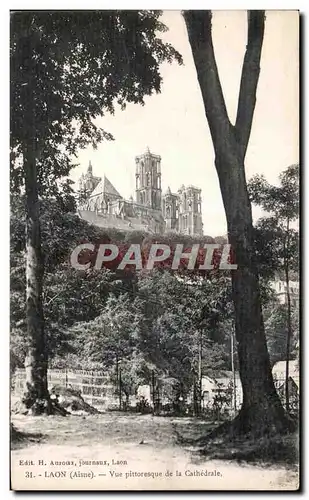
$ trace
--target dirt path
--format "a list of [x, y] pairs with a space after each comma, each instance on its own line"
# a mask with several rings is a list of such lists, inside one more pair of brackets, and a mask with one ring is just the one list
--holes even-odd
[[147, 416], [126, 415], [114, 413], [108, 413], [96, 416], [42, 417], [14, 416], [13, 422], [18, 430], [30, 434], [27, 438], [13, 445], [12, 456], [12, 488], [17, 489], [79, 489], [83, 490], [100, 489], [118, 490], [125, 489], [157, 489], [162, 490], [195, 489], [200, 490], [249, 489], [268, 490], [297, 489], [297, 471], [281, 467], [264, 467], [219, 460], [206, 460], [196, 453], [196, 450], [179, 446], [177, 434], [197, 436], [207, 432], [209, 424], [192, 419], [181, 419]]

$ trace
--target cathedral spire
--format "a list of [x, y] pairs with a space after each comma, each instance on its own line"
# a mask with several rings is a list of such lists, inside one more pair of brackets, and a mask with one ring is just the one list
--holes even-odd
[[91, 161], [89, 161], [89, 164], [87, 169], [87, 173], [92, 174], [93, 173]]

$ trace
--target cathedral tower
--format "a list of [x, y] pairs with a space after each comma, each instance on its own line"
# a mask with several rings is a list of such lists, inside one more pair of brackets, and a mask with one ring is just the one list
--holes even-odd
[[89, 163], [86, 174], [82, 174], [80, 178], [79, 179], [79, 194], [81, 198], [87, 199], [102, 179], [93, 175], [93, 171], [91, 161], [89, 161]]
[[182, 185], [178, 192], [179, 204], [179, 232], [191, 235], [203, 235], [203, 229], [201, 209], [201, 189], [191, 186], [186, 187]]
[[136, 157], [136, 203], [157, 210], [162, 210], [161, 199], [161, 157], [150, 152], [148, 147], [147, 150], [144, 154]]
[[169, 186], [163, 198], [163, 214], [165, 222], [165, 227], [167, 231], [172, 230], [177, 230], [178, 226], [178, 198], [176, 194], [172, 194]]

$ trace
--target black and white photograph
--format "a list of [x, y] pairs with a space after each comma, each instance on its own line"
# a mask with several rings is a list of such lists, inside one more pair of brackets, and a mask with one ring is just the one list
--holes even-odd
[[301, 379], [300, 315], [299, 162], [300, 13], [296, 10], [85, 10], [79, 10], [11, 10], [9, 18], [10, 194], [10, 379], [10, 488], [14, 491], [299, 491]]

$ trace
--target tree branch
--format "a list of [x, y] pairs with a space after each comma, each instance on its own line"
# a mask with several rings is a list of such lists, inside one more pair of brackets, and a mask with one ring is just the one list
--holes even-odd
[[187, 27], [188, 35], [202, 95], [206, 114], [215, 150], [217, 152], [220, 142], [222, 143], [222, 138], [228, 138], [232, 132], [233, 128], [229, 120], [219, 77], [212, 40], [212, 14], [210, 10], [198, 11], [188, 11], [183, 11], [183, 16]]
[[260, 70], [260, 61], [264, 35], [265, 19], [265, 11], [254, 11], [248, 11], [248, 29], [247, 46], [243, 64], [238, 103], [237, 115], [236, 119], [235, 130], [236, 139], [240, 147], [240, 153], [243, 161], [244, 160], [249, 140], [256, 101], [256, 93]]

